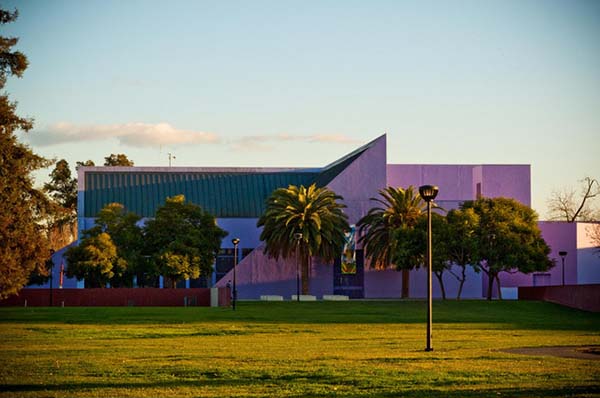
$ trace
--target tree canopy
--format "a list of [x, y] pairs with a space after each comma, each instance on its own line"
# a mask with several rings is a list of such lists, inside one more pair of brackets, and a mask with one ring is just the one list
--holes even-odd
[[50, 174], [50, 181], [44, 184], [44, 191], [50, 196], [50, 210], [47, 215], [46, 219], [50, 243], [51, 246], [55, 251], [60, 249], [77, 239], [77, 179], [72, 177], [69, 164], [65, 159], [61, 159], [56, 163], [54, 168]]
[[222, 239], [227, 236], [227, 232], [217, 226], [215, 217], [197, 205], [185, 201], [184, 195], [178, 195], [167, 199], [165, 204], [157, 210], [155, 218], [148, 221], [145, 227], [145, 254], [149, 255], [160, 273], [169, 278], [174, 286], [177, 281], [189, 278], [197, 278], [201, 276], [209, 276], [212, 272], [212, 266], [221, 246]]
[[365, 254], [374, 268], [386, 268], [392, 265], [398, 239], [393, 236], [400, 228], [413, 228], [417, 223], [425, 208], [426, 204], [412, 186], [405, 189], [400, 187], [388, 187], [379, 191], [380, 197], [370, 199], [378, 204], [368, 212], [357, 224], [361, 236], [358, 242], [364, 244]]
[[[415, 227], [426, 206], [419, 193], [415, 191], [413, 185], [405, 189], [400, 187], [388, 187], [379, 191], [380, 197], [370, 199], [378, 204], [368, 212], [357, 224], [360, 237], [358, 242], [363, 244], [365, 255], [372, 267], [379, 269], [387, 268], [394, 265], [394, 253], [403, 249], [395, 247], [399, 241], [397, 237], [401, 234], [407, 235], [403, 238], [408, 240], [410, 235], [409, 230]], [[406, 262], [413, 262], [412, 258], [405, 258], [395, 257], [399, 261], [403, 261], [400, 267], [396, 264], [397, 269], [402, 270], [402, 297], [408, 297], [409, 293], [408, 287], [409, 283], [409, 268]]]
[[[466, 201], [460, 206], [463, 211], [473, 211], [479, 219], [475, 233], [473, 237], [477, 249], [473, 261], [478, 268], [488, 275], [488, 287], [487, 298], [491, 299], [494, 280], [499, 283], [498, 273], [503, 272], [519, 271], [525, 273], [548, 270], [555, 264], [548, 257], [551, 250], [541, 236], [541, 232], [537, 224], [537, 215], [535, 211], [513, 199], [505, 198], [482, 198], [475, 201]], [[498, 284], [498, 292], [500, 295], [500, 288]]]
[[[275, 258], [291, 258], [295, 255], [298, 247], [301, 265], [302, 283], [302, 294], [309, 294], [309, 276], [310, 258], [315, 256], [329, 262], [340, 256], [345, 240], [345, 233], [349, 228], [346, 214], [342, 210], [346, 206], [337, 201], [344, 199], [327, 188], [319, 188], [314, 183], [308, 187], [291, 185], [286, 188], [276, 189], [267, 200], [267, 205], [264, 213], [257, 222], [257, 227], [264, 227], [259, 238], [266, 243], [265, 254]], [[297, 232], [303, 234], [299, 242], [294, 237]]]
[[109, 234], [103, 232], [97, 235], [85, 236], [80, 242], [78, 246], [74, 246], [70, 248], [65, 252], [65, 257], [68, 265], [66, 271], [66, 276], [78, 278], [78, 280], [85, 279], [86, 287], [92, 287], [97, 288], [106, 286], [116, 274], [120, 274], [126, 269], [126, 264], [118, 256], [116, 247]]
[[134, 162], [128, 158], [125, 154], [112, 154], [104, 158], [105, 160], [104, 166], [124, 166], [129, 167], [134, 166]]
[[[42, 223], [48, 208], [48, 202], [43, 192], [35, 189], [32, 173], [36, 170], [49, 166], [51, 162], [36, 154], [27, 146], [20, 142], [15, 134], [19, 131], [29, 131], [33, 125], [33, 120], [19, 116], [16, 112], [17, 103], [11, 101], [4, 89], [8, 76], [21, 77], [28, 65], [26, 56], [13, 48], [18, 42], [17, 38], [0, 36], [0, 111], [0, 204], [0, 291], [0, 299], [16, 293], [26, 284], [32, 271], [41, 276], [47, 274], [45, 264], [50, 254], [45, 229]], [[18, 17], [17, 11], [11, 12], [0, 9], [0, 25], [12, 22]]]

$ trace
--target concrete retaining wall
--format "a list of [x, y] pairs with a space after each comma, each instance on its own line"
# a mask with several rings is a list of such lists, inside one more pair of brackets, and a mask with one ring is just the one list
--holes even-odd
[[[143, 288], [94, 288], [92, 289], [37, 289], [24, 289], [16, 296], [12, 296], [0, 302], [0, 306], [25, 306], [25, 301], [27, 306], [140, 306], [211, 306], [211, 289], [205, 288], [175, 289]], [[229, 289], [220, 287], [218, 294], [218, 306], [230, 306]]]
[[518, 287], [518, 294], [519, 300], [539, 300], [551, 302], [570, 307], [592, 312], [600, 312], [600, 284], [590, 284], [586, 285], [545, 286], [529, 287]]

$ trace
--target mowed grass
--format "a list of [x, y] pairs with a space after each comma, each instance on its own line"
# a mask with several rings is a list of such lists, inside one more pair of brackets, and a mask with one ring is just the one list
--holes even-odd
[[379, 397], [500, 397], [600, 396], [600, 361], [504, 353], [503, 349], [522, 347], [600, 344], [600, 314], [587, 313], [541, 302], [434, 301], [433, 352], [425, 352], [426, 303], [421, 301], [298, 302], [241, 302], [235, 312], [228, 308], [146, 308], [142, 307], [96, 308], [0, 308], [0, 397], [225, 397], [234, 396], [257, 397], [354, 396]]

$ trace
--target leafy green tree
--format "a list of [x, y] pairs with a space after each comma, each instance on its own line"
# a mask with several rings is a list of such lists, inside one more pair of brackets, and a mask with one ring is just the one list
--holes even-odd
[[117, 249], [117, 256], [115, 259], [115, 267], [119, 269], [124, 268], [123, 272], [116, 273], [110, 281], [112, 287], [127, 287], [133, 285], [133, 276], [138, 275], [138, 280], [144, 280], [143, 274], [153, 274], [152, 269], [146, 269], [146, 263], [142, 255], [144, 243], [142, 229], [137, 225], [141, 218], [134, 213], [126, 211], [123, 205], [118, 203], [110, 203], [100, 210], [95, 221], [96, 225], [86, 232], [89, 236], [96, 236], [102, 233], [107, 233], [111, 238]]
[[128, 157], [124, 154], [111, 154], [110, 156], [106, 157], [105, 156], [105, 161], [104, 166], [124, 166], [129, 167], [134, 166], [134, 162], [133, 161], [128, 159]]
[[123, 273], [126, 267], [123, 261], [119, 261], [116, 247], [109, 234], [103, 232], [97, 235], [85, 236], [80, 242], [78, 246], [74, 246], [70, 248], [65, 252], [65, 256], [67, 263], [66, 275], [69, 277], [75, 277], [79, 280], [85, 279], [86, 287], [92, 287], [94, 288], [105, 287], [115, 275]]
[[[13, 76], [21, 77], [28, 65], [26, 55], [12, 49], [18, 42], [17, 38], [0, 36], [0, 110], [0, 274], [0, 299], [16, 294], [27, 282], [32, 271], [42, 275], [46, 275], [45, 263], [50, 254], [46, 233], [43, 222], [48, 206], [48, 200], [42, 192], [34, 188], [32, 172], [48, 166], [52, 163], [36, 154], [27, 146], [18, 141], [16, 134], [19, 130], [28, 131], [33, 127], [33, 119], [23, 118], [16, 114], [17, 103], [10, 101], [7, 93], [3, 91], [8, 77]], [[0, 26], [14, 21], [18, 15], [17, 11], [10, 12], [0, 8]]]
[[47, 218], [50, 242], [53, 249], [57, 250], [67, 245], [76, 239], [77, 231], [77, 179], [72, 177], [70, 168], [68, 163], [64, 158], [56, 163], [54, 168], [50, 174], [50, 181], [44, 184], [44, 191], [51, 197], [51, 206]]
[[[466, 273], [467, 267], [476, 263], [477, 243], [475, 239], [479, 222], [479, 217], [472, 208], [467, 209], [462, 209], [450, 210], [446, 216], [447, 226], [447, 234], [440, 239], [444, 239], [447, 250], [447, 260], [460, 269], [459, 273], [455, 272], [453, 268], [449, 268], [449, 273], [455, 277], [459, 283], [459, 287], [457, 293], [457, 301], [461, 298], [463, 287], [466, 280]], [[480, 267], [476, 266], [474, 270], [478, 271]]]
[[210, 275], [212, 271], [212, 266], [221, 246], [221, 241], [228, 233], [216, 225], [215, 217], [198, 206], [191, 203], [186, 203], [184, 195], [178, 195], [167, 199], [165, 204], [157, 210], [156, 217], [148, 222], [145, 227], [146, 254], [149, 255], [161, 274], [168, 277], [174, 288], [177, 281], [190, 278], [197, 278], [202, 275]]
[[65, 159], [61, 159], [56, 164], [50, 175], [50, 181], [44, 184], [44, 189], [54, 201], [62, 207], [71, 211], [76, 210], [77, 204], [77, 179], [72, 177], [71, 171], [68, 163]]
[[464, 211], [472, 210], [479, 219], [474, 237], [477, 248], [474, 260], [475, 265], [488, 276], [488, 286], [487, 299], [491, 300], [494, 281], [497, 282], [498, 293], [501, 298], [498, 274], [515, 270], [525, 273], [537, 271], [546, 271], [555, 264], [548, 257], [550, 249], [541, 236], [541, 232], [537, 225], [537, 215], [535, 211], [513, 199], [503, 198], [482, 198], [475, 201], [465, 201], [460, 208]]
[[[264, 213], [257, 222], [257, 227], [264, 227], [259, 238], [266, 243], [265, 253], [274, 258], [294, 258], [298, 247], [301, 266], [302, 294], [309, 294], [309, 270], [311, 257], [318, 257], [325, 261], [330, 262], [341, 255], [342, 250], [345, 239], [345, 233], [349, 228], [346, 214], [341, 210], [346, 206], [336, 201], [344, 199], [327, 188], [319, 188], [314, 183], [308, 187], [291, 185], [286, 188], [276, 189], [267, 200], [267, 205]], [[299, 243], [293, 238], [296, 233], [302, 233], [302, 238]]]
[[90, 160], [85, 160], [87, 161], [77, 161], [76, 163], [76, 167], [78, 168], [80, 167], [95, 166], [95, 165], [94, 161]]
[[37, 270], [35, 270], [30, 274], [28, 283], [27, 284], [28, 286], [35, 285], [42, 285], [49, 281], [52, 276], [52, 271], [54, 264], [52, 257], [54, 250], [50, 250], [50, 255], [46, 261], [43, 269], [41, 273]]
[[[396, 242], [396, 248], [392, 260], [399, 270], [411, 270], [415, 268], [426, 267], [427, 238], [428, 228], [427, 218], [426, 214], [422, 214], [418, 219], [415, 227], [409, 227], [405, 226], [397, 228], [394, 232], [393, 238]], [[449, 258], [447, 242], [447, 238], [450, 234], [449, 228], [446, 218], [442, 215], [436, 213], [432, 213], [432, 272], [438, 281], [443, 299], [446, 299], [446, 293], [443, 278], [443, 273], [451, 269], [451, 264]]]
[[[377, 207], [372, 208], [357, 224], [361, 236], [358, 242], [363, 244], [366, 258], [370, 261], [371, 266], [379, 269], [388, 268], [393, 265], [393, 256], [398, 250], [397, 245], [399, 241], [394, 235], [403, 233], [398, 231], [402, 228], [413, 228], [426, 208], [426, 204], [414, 188], [410, 185], [407, 189], [388, 187], [379, 191], [380, 197], [370, 199], [378, 203]], [[408, 297], [408, 269], [400, 267], [403, 271], [403, 278], [402, 297]]]

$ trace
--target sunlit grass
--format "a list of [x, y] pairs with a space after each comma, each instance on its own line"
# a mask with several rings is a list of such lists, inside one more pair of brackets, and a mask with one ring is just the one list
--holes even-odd
[[0, 308], [0, 397], [190, 396], [215, 397], [240, 396], [390, 396], [428, 397], [533, 396], [600, 396], [600, 361], [505, 353], [499, 350], [517, 347], [600, 344], [600, 314], [592, 314], [537, 302], [488, 302], [474, 301], [434, 303], [434, 352], [425, 352], [425, 302], [380, 302], [357, 302], [277, 303], [241, 302], [236, 312], [224, 308]]

